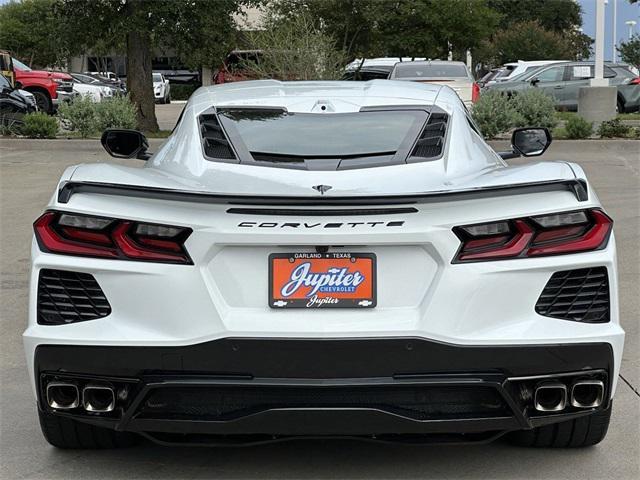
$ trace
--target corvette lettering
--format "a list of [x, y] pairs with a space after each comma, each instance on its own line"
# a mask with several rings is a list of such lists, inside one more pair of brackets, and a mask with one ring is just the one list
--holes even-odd
[[318, 222], [311, 223], [305, 222], [257, 222], [245, 221], [240, 223], [236, 226], [243, 228], [288, 228], [311, 229], [353, 228], [362, 227], [374, 228], [377, 227], [400, 227], [404, 225], [405, 221], [379, 221], [357, 222], [328, 222], [330, 223]]

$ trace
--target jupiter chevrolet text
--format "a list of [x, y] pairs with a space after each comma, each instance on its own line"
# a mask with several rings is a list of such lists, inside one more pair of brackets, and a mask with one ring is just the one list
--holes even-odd
[[142, 436], [161, 444], [200, 445], [249, 444], [304, 437], [345, 437], [416, 443], [487, 442], [502, 436], [525, 446], [578, 447], [596, 444], [606, 436], [622, 354], [624, 333], [619, 324], [614, 227], [579, 165], [560, 161], [508, 166], [505, 159], [542, 155], [552, 141], [547, 129], [531, 127], [514, 131], [511, 150], [497, 153], [485, 143], [462, 101], [448, 86], [381, 80], [365, 82], [240, 82], [199, 89], [188, 102], [172, 135], [152, 154], [142, 133], [129, 130], [106, 130], [101, 141], [111, 156], [131, 158], [132, 166], [98, 163], [77, 165], [66, 169], [47, 207], [34, 224], [29, 316], [24, 342], [41, 427], [49, 443], [61, 448], [124, 447]]

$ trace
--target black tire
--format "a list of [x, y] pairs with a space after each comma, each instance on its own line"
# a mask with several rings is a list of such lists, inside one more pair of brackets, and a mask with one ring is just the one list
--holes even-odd
[[108, 449], [129, 447], [137, 443], [139, 437], [133, 434], [125, 432], [120, 432], [83, 423], [71, 419], [40, 411], [39, 412], [39, 417], [41, 429], [43, 434], [46, 439], [52, 446], [63, 449]]
[[165, 103], [168, 104], [172, 103], [171, 102], [171, 98], [170, 93], [167, 98]]
[[605, 438], [610, 421], [611, 413], [611, 408], [590, 415], [567, 421], [540, 427], [529, 430], [524, 430], [510, 433], [506, 438], [513, 444], [526, 447], [559, 448], [578, 448], [596, 445]]
[[616, 109], [617, 113], [622, 114], [620, 113], [625, 113], [625, 107], [624, 103], [622, 99], [618, 98], [617, 101]]
[[52, 106], [52, 102], [48, 94], [39, 90], [29, 91], [34, 95], [38, 109], [46, 113], [52, 113], [53, 109]]

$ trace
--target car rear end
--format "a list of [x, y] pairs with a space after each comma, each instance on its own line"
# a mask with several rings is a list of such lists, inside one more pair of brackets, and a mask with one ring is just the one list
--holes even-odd
[[[524, 443], [552, 446], [581, 446], [597, 443], [604, 435], [621, 360], [624, 333], [619, 325], [616, 256], [612, 224], [578, 166], [557, 165], [557, 172], [572, 172], [569, 178], [516, 184], [496, 170], [497, 184], [471, 188], [416, 192], [410, 185], [426, 184], [450, 148], [486, 148], [471, 129], [450, 140], [457, 125], [467, 125], [461, 106], [447, 124], [435, 107], [424, 117], [411, 105], [408, 113], [391, 115], [385, 108], [384, 132], [370, 127], [371, 143], [381, 149], [402, 122], [426, 119], [420, 141], [430, 131], [429, 147], [417, 142], [410, 162], [371, 169], [382, 156], [369, 151], [351, 155], [344, 171], [332, 164], [331, 151], [350, 132], [361, 140], [371, 113], [343, 128], [348, 115], [333, 116], [322, 136], [317, 117], [264, 109], [218, 112], [215, 128], [209, 110], [193, 118], [189, 104], [175, 135], [193, 127], [204, 143], [180, 151], [180, 158], [218, 156], [200, 167], [215, 169], [214, 181], [235, 182], [232, 192], [219, 193], [108, 182], [110, 173], [126, 174], [123, 167], [90, 166], [86, 172], [101, 170], [101, 183], [71, 167], [45, 212], [35, 223], [28, 327], [23, 336], [29, 369], [45, 434], [53, 445], [85, 445], [79, 435], [106, 437], [115, 445], [128, 433], [139, 433], [161, 444], [239, 444], [314, 436], [336, 436], [418, 442], [482, 442], [510, 432], [524, 432]], [[234, 151], [219, 127], [233, 122], [254, 162], [245, 165], [236, 135]], [[174, 137], [154, 159], [161, 163], [171, 149], [186, 146]], [[292, 130], [290, 122], [298, 122], [297, 144], [276, 141]], [[321, 158], [311, 159], [300, 149], [313, 142], [313, 151], [325, 149]], [[390, 185], [402, 185], [405, 193], [381, 194]], [[285, 145], [287, 152], [265, 152], [265, 145]], [[158, 183], [167, 178], [153, 167], [148, 174]], [[269, 188], [286, 194], [256, 194]], [[547, 437], [546, 427], [561, 433]]]
[[429, 61], [425, 62], [401, 62], [396, 64], [389, 78], [395, 80], [405, 80], [423, 83], [433, 83], [441, 85], [446, 85], [454, 90], [467, 107], [469, 107], [478, 100], [480, 93], [480, 88], [464, 63], [460, 62]]

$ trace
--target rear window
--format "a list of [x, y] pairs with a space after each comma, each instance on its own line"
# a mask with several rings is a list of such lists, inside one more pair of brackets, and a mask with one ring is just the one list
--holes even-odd
[[159, 74], [153, 74], [153, 82], [155, 83], [162, 82], [162, 76]]
[[394, 78], [401, 78], [469, 78], [466, 67], [463, 65], [451, 64], [416, 64], [408, 61], [406, 64], [396, 64], [395, 69]]
[[416, 131], [426, 122], [427, 112], [414, 110], [398, 111], [364, 112], [341, 114], [301, 113], [289, 113], [281, 110], [243, 109], [221, 110], [219, 116], [225, 129], [236, 133], [252, 155], [259, 154], [307, 157], [334, 157], [394, 154], [400, 147], [410, 134], [415, 139]]

